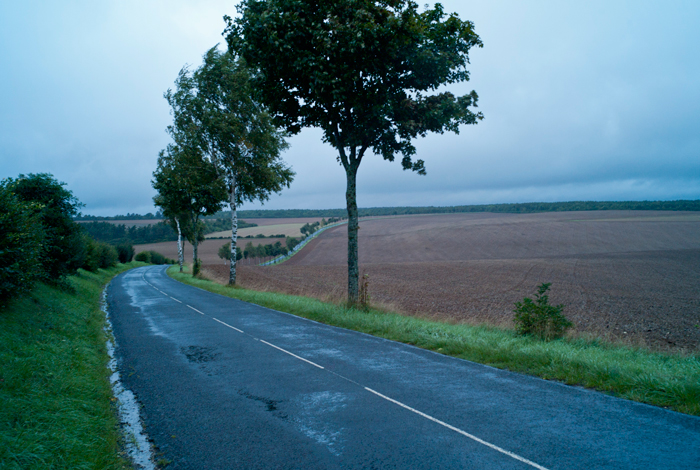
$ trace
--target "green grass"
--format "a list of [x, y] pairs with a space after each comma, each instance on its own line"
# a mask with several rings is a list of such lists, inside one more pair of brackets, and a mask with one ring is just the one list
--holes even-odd
[[78, 275], [67, 278], [72, 291], [38, 283], [32, 292], [0, 308], [0, 458], [0, 469], [124, 469], [131, 468], [119, 451], [119, 430], [108, 373], [104, 314], [100, 309], [100, 299], [103, 287], [115, 274], [145, 263], [131, 263], [95, 273], [80, 270]]
[[227, 287], [207, 280], [192, 278], [190, 274], [177, 272], [171, 268], [168, 273], [177, 280], [206, 290], [325, 323], [413, 345], [448, 355], [501, 368], [598, 390], [620, 397], [663, 407], [689, 414], [700, 415], [700, 355], [679, 355], [656, 353], [644, 349], [621, 346], [595, 340], [565, 339], [547, 342], [530, 337], [516, 335], [514, 331], [492, 327], [442, 323], [374, 310], [366, 312], [310, 298]]

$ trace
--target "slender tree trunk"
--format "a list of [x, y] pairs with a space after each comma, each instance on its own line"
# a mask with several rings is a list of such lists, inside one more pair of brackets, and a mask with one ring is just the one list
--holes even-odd
[[234, 174], [231, 178], [230, 205], [231, 211], [231, 221], [232, 225], [231, 242], [231, 256], [230, 260], [229, 285], [235, 285], [236, 279], [236, 275], [237, 261], [236, 257], [237, 235], [238, 222], [237, 218], [236, 195], [236, 179]]
[[180, 225], [179, 218], [175, 218], [176, 226], [177, 224], [178, 238], [178, 253], [179, 271], [183, 273], [184, 255], [182, 243], [182, 238], [181, 229]]
[[357, 304], [358, 300], [359, 272], [358, 249], [358, 232], [359, 228], [358, 213], [356, 198], [356, 179], [359, 162], [349, 165], [346, 169], [347, 183], [346, 196], [346, 200], [348, 216], [348, 302], [351, 306]]
[[196, 268], [198, 260], [198, 246], [199, 242], [198, 237], [199, 239], [198, 226], [198, 220], [195, 220], [194, 225], [194, 233], [192, 245], [193, 245], [193, 276], [196, 271]]

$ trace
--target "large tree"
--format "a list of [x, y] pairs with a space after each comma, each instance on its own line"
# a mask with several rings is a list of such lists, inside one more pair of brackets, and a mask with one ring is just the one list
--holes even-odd
[[443, 85], [468, 80], [468, 53], [471, 48], [482, 44], [470, 21], [461, 21], [456, 14], [446, 15], [440, 3], [421, 12], [415, 2], [408, 0], [243, 0], [238, 7], [240, 15], [236, 20], [225, 16], [228, 26], [225, 32], [230, 49], [243, 57], [256, 72], [253, 81], [262, 101], [270, 108], [276, 122], [294, 134], [307, 126], [322, 128], [324, 140], [337, 150], [337, 158], [346, 171], [346, 199], [348, 218], [348, 301], [355, 304], [358, 297], [358, 215], [356, 199], [356, 177], [359, 166], [368, 149], [391, 162], [400, 153], [403, 168], [425, 174], [423, 159], [413, 159], [416, 150], [410, 140], [431, 132], [458, 131], [459, 124], [474, 124], [483, 117], [469, 109], [476, 106], [478, 97], [474, 91], [458, 98], [448, 91], [437, 91]]
[[202, 65], [193, 72], [183, 67], [175, 83], [177, 89], [167, 91], [165, 96], [172, 108], [174, 123], [168, 130], [176, 141], [188, 140], [190, 145], [196, 146], [215, 164], [220, 178], [225, 181], [228, 189], [228, 200], [231, 210], [231, 256], [229, 284], [234, 285], [236, 280], [237, 208], [245, 201], [266, 201], [272, 192], [278, 192], [291, 183], [294, 173], [280, 158], [280, 153], [287, 148], [283, 133], [275, 126], [265, 107], [253, 99], [250, 72], [244, 61], [214, 47], [204, 55]]
[[152, 186], [159, 192], [154, 198], [155, 204], [161, 208], [165, 217], [173, 222], [178, 232], [179, 265], [182, 265], [182, 252], [181, 237], [183, 233], [193, 247], [193, 274], [196, 274], [198, 265], [198, 245], [202, 238], [201, 216], [212, 215], [220, 210], [227, 195], [224, 183], [218, 176], [214, 164], [205, 158], [197, 147], [170, 144], [165, 150], [160, 152], [157, 169], [153, 174]]

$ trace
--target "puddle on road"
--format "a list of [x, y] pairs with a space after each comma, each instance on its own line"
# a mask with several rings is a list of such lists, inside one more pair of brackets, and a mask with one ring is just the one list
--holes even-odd
[[116, 343], [112, 331], [112, 326], [107, 308], [106, 297], [107, 288], [105, 288], [102, 295], [101, 308], [105, 315], [106, 320], [105, 331], [107, 335], [107, 349], [110, 359], [108, 366], [112, 373], [110, 379], [114, 396], [117, 401], [117, 409], [126, 450], [129, 457], [137, 469], [150, 470], [155, 470], [152, 445], [145, 434], [139, 412], [139, 405], [133, 393], [124, 387], [121, 381], [115, 356]]
[[181, 347], [180, 350], [183, 355], [185, 355], [190, 362], [196, 363], [200, 364], [213, 361], [220, 354], [213, 352], [216, 350], [210, 347], [194, 346], [187, 347]]

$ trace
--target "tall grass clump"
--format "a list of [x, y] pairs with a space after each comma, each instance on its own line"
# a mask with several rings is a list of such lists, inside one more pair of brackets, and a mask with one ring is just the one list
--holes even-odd
[[520, 335], [515, 331], [502, 328], [437, 322], [373, 309], [351, 308], [344, 304], [327, 303], [312, 298], [228, 287], [169, 269], [169, 275], [182, 282], [216, 293], [321, 322], [413, 345], [444, 354], [501, 368], [607, 392], [617, 396], [700, 416], [700, 355], [665, 354], [593, 340], [567, 338], [545, 341], [534, 335]]
[[118, 421], [113, 407], [104, 330], [105, 317], [99, 306], [103, 287], [114, 275], [136, 265], [119, 266], [93, 273], [81, 270], [65, 279], [71, 289], [39, 283], [29, 293], [14, 299], [0, 308], [0, 443], [0, 469], [127, 469], [132, 468], [120, 454]]

